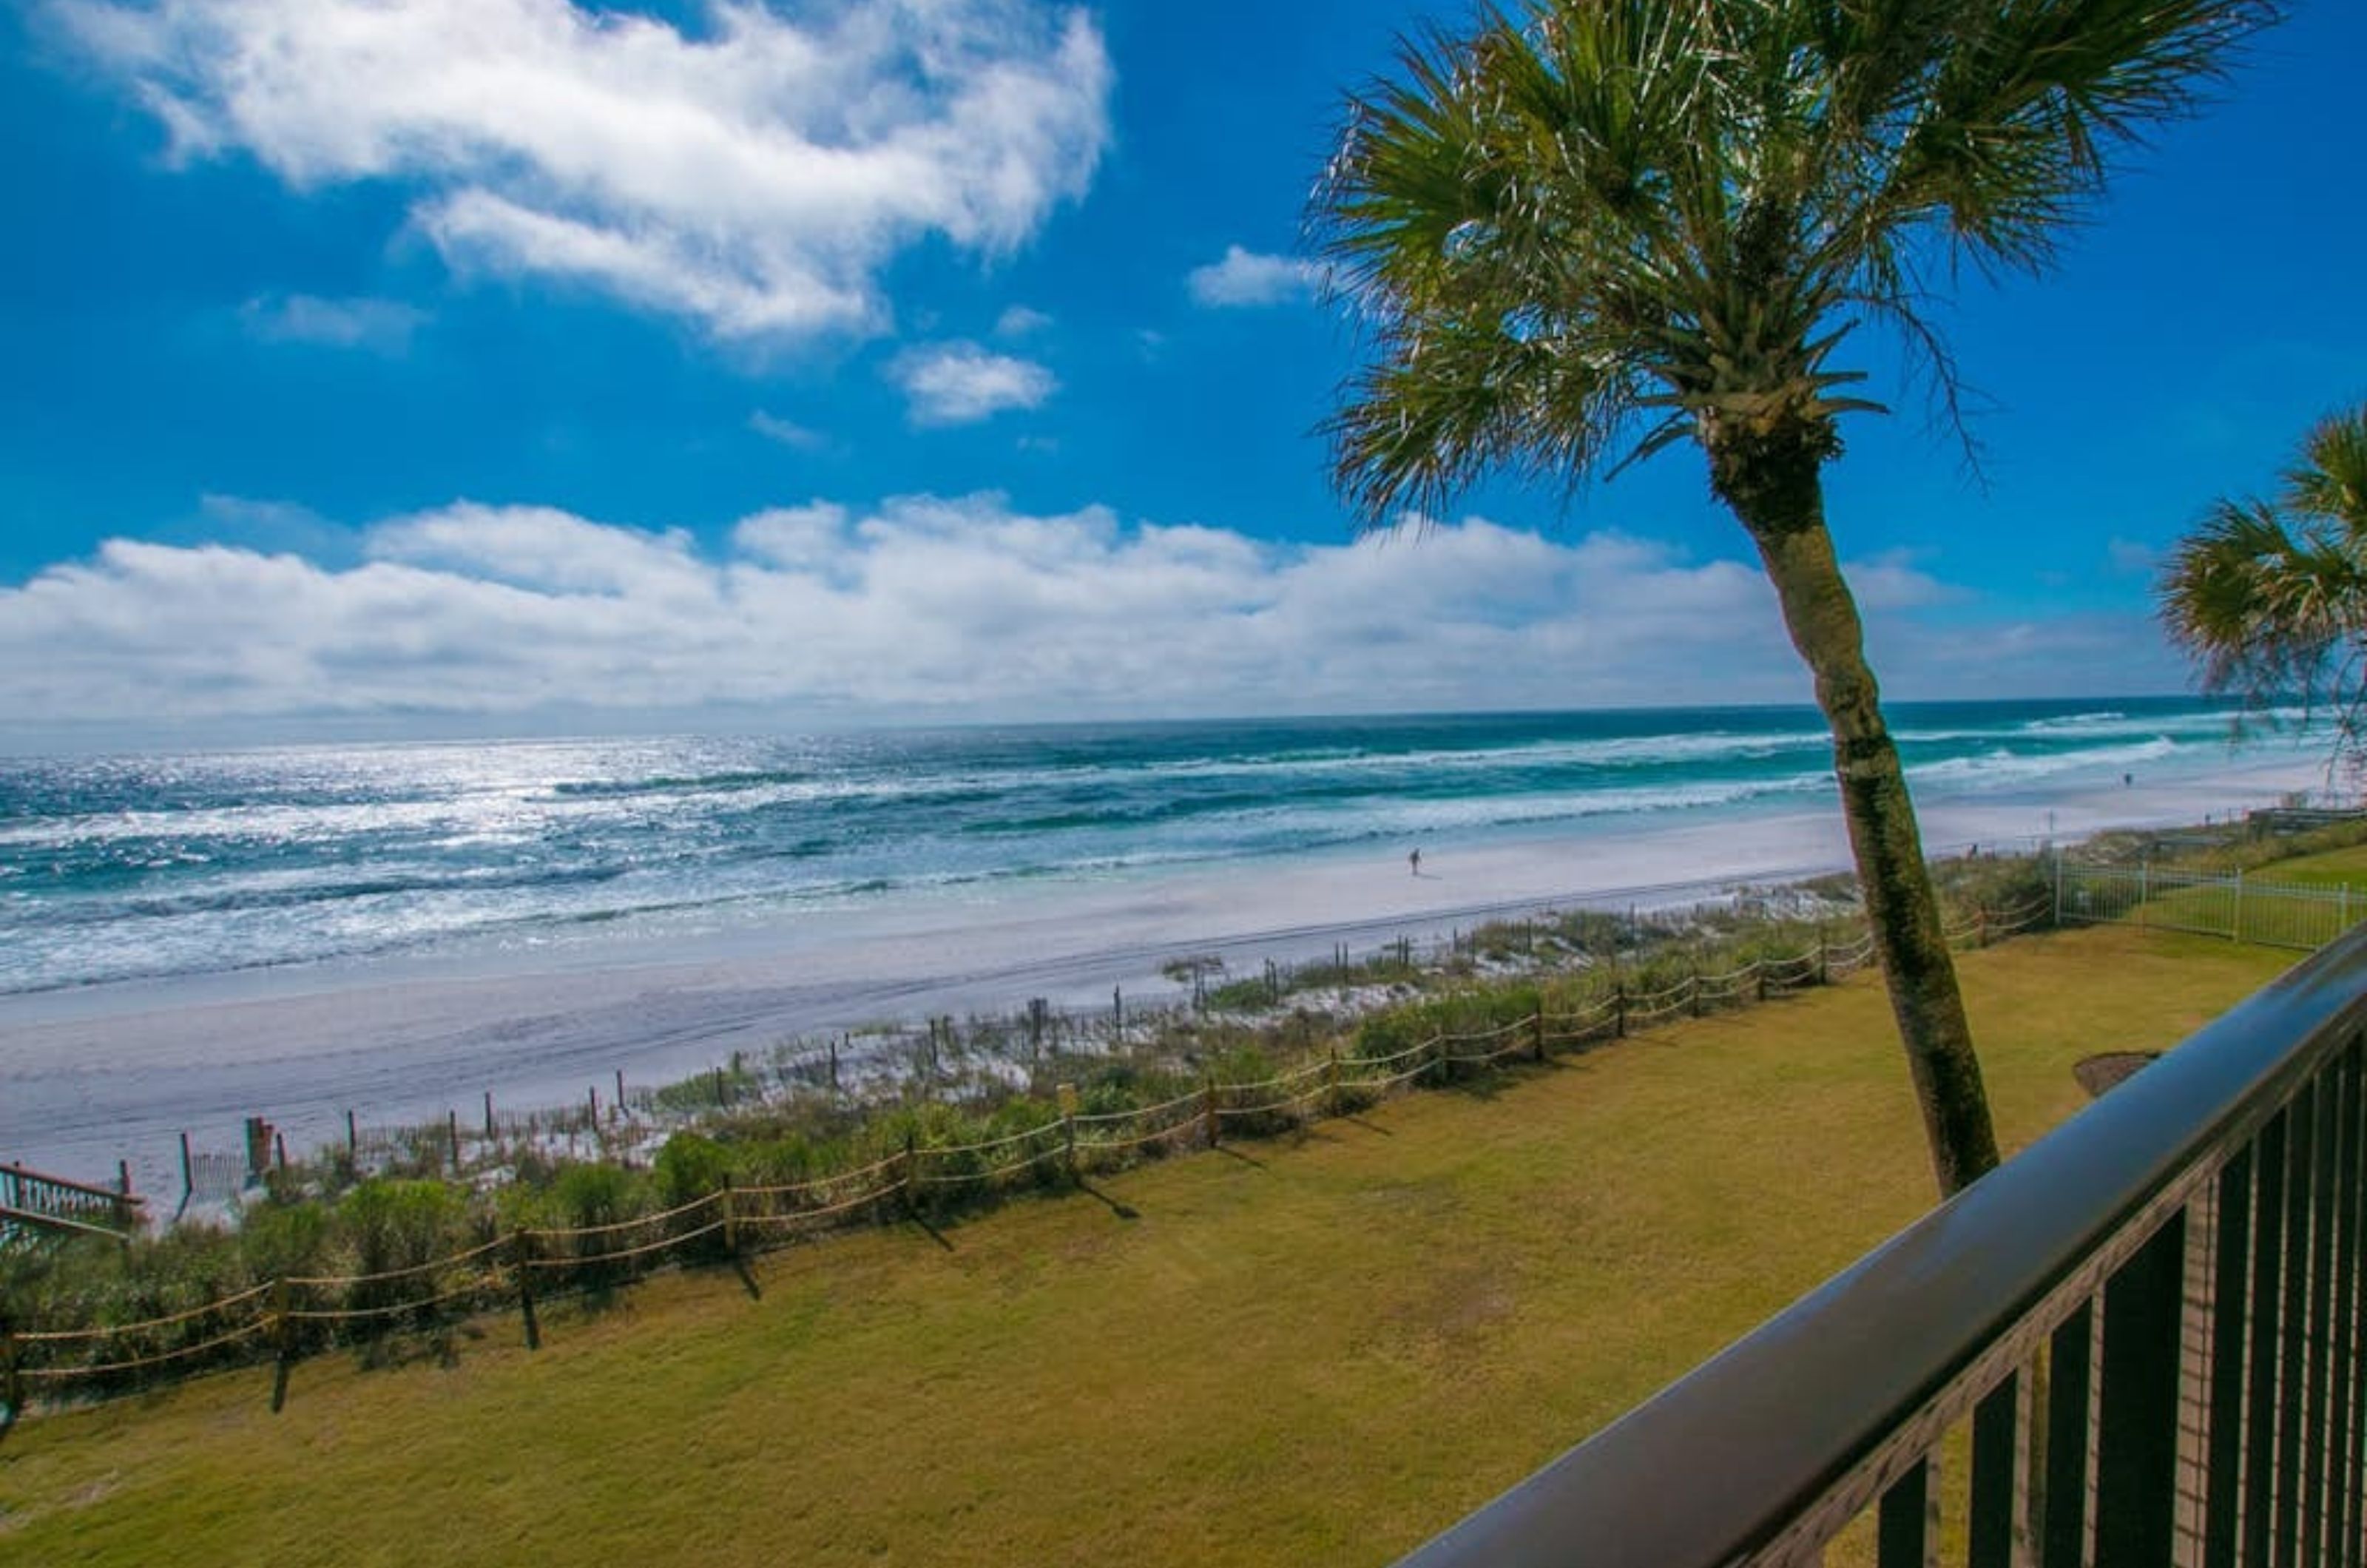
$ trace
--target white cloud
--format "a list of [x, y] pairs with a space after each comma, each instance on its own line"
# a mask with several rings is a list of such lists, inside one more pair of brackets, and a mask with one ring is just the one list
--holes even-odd
[[425, 312], [399, 301], [366, 297], [330, 299], [299, 294], [284, 296], [260, 296], [244, 302], [240, 310], [241, 321], [254, 336], [267, 342], [291, 342], [391, 354], [405, 352], [415, 331], [427, 318]]
[[1910, 563], [1909, 552], [1893, 551], [1852, 564], [1848, 573], [1851, 589], [1862, 611], [1870, 614], [1949, 604], [1961, 600], [1965, 595]]
[[957, 342], [916, 346], [897, 356], [889, 367], [888, 375], [907, 395], [912, 423], [926, 427], [978, 423], [1005, 410], [1037, 408], [1058, 389], [1059, 382], [1048, 369], [1034, 362], [992, 353], [971, 342]]
[[1006, 338], [1021, 338], [1049, 327], [1054, 320], [1048, 314], [1022, 305], [1014, 305], [1005, 310], [999, 318], [993, 330], [995, 336]]
[[804, 506], [769, 509], [740, 521], [731, 536], [737, 550], [763, 567], [787, 569], [793, 571], [829, 572], [848, 554], [850, 515], [845, 506], [818, 501]]
[[[1336, 546], [1281, 545], [1212, 527], [1128, 523], [1105, 507], [1030, 515], [994, 495], [899, 498], [864, 511], [824, 501], [753, 513], [712, 548], [678, 531], [621, 527], [549, 508], [457, 504], [364, 528], [357, 558], [335, 567], [290, 552], [109, 541], [93, 559], [54, 566], [0, 595], [0, 721], [17, 725], [261, 720], [394, 713], [488, 724], [560, 707], [655, 725], [717, 711], [800, 718], [1284, 713], [1806, 700], [1808, 686], [1757, 569], [1735, 558], [1693, 562], [1655, 543], [1606, 532], [1562, 541], [1470, 519]], [[2169, 688], [2177, 679], [2143, 619], [1928, 626], [1907, 615], [1872, 611], [1876, 662], [1893, 696]]]
[[2113, 571], [2124, 575], [2152, 575], [2158, 568], [2161, 558], [2159, 552], [2152, 546], [2115, 536], [2109, 540], [2107, 546], [2108, 559]]
[[828, 437], [821, 433], [759, 409], [750, 414], [747, 423], [750, 430], [773, 441], [802, 451], [816, 451], [828, 445]]
[[127, 82], [166, 128], [178, 160], [250, 153], [296, 190], [365, 180], [396, 181], [415, 190], [412, 219], [457, 267], [569, 279], [737, 339], [878, 329], [886, 316], [878, 277], [889, 257], [930, 235], [990, 254], [1028, 239], [1056, 203], [1082, 196], [1108, 138], [1112, 71], [1099, 30], [1083, 10], [1054, 11], [1034, 0], [891, 0], [782, 12], [756, 0], [715, 0], [696, 37], [649, 17], [591, 9], [569, 0], [55, 0], [51, 10], [85, 51]]
[[1229, 245], [1221, 260], [1195, 268], [1188, 276], [1187, 286], [1195, 303], [1210, 308], [1270, 306], [1310, 298], [1319, 284], [1323, 271], [1314, 264], [1285, 256], [1252, 253], [1237, 244]]

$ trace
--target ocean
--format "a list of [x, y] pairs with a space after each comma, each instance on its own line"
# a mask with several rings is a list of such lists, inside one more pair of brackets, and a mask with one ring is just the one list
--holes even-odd
[[[0, 995], [409, 952], [483, 953], [543, 944], [590, 925], [689, 934], [734, 922], [797, 920], [895, 900], [957, 899], [1025, 880], [1155, 878], [1165, 870], [1368, 847], [1390, 854], [1533, 832], [1590, 832], [1797, 807], [1833, 796], [1829, 742], [1818, 714], [1802, 707], [970, 728], [789, 737], [553, 740], [300, 747], [187, 754], [0, 760]], [[2229, 715], [2198, 699], [1893, 705], [1889, 712], [1919, 800], [2042, 801], [2049, 792], [2225, 763]]]

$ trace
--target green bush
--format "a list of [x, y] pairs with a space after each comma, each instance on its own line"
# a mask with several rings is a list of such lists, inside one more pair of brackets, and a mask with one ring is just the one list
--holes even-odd
[[653, 1172], [660, 1206], [671, 1210], [719, 1190], [733, 1171], [732, 1154], [714, 1139], [687, 1130], [671, 1134], [656, 1158]]
[[585, 1229], [613, 1224], [633, 1218], [646, 1211], [641, 1186], [633, 1174], [617, 1166], [604, 1163], [578, 1162], [561, 1166], [551, 1184], [549, 1195], [561, 1228]]
[[356, 1273], [366, 1275], [413, 1268], [462, 1249], [467, 1243], [459, 1224], [466, 1205], [460, 1194], [443, 1183], [432, 1180], [380, 1178], [363, 1181], [346, 1193], [337, 1207], [338, 1226], [351, 1252]]
[[336, 1272], [327, 1258], [331, 1231], [330, 1212], [319, 1203], [300, 1200], [289, 1201], [266, 1201], [243, 1213], [236, 1241], [247, 1279], [259, 1281], [288, 1276], [315, 1276]]

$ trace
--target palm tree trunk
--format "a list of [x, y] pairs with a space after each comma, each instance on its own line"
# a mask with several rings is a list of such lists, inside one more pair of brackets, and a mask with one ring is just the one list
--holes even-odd
[[1900, 761], [1880, 710], [1876, 682], [1863, 654], [1862, 624], [1823, 520], [1821, 484], [1814, 457], [1772, 483], [1750, 483], [1713, 455], [1716, 488], [1750, 531], [1778, 595], [1789, 636], [1814, 675], [1817, 698], [1831, 729], [1843, 809], [1874, 945], [1908, 1063], [1942, 1195], [1957, 1191], [1999, 1164], [1997, 1145], [1983, 1081]]

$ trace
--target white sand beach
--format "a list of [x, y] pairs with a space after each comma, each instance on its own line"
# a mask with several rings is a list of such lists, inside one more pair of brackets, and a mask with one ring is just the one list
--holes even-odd
[[[1178, 1000], [1181, 987], [1158, 975], [1162, 959], [1214, 952], [1239, 974], [1274, 959], [1327, 956], [1338, 942], [1359, 953], [1522, 909], [1686, 903], [1727, 886], [1840, 869], [1848, 862], [1839, 815], [1829, 804], [1652, 828], [1423, 842], [1419, 876], [1398, 848], [1035, 883], [663, 936], [595, 931], [529, 947], [322, 963], [183, 979], [130, 982], [0, 998], [0, 1157], [87, 1179], [112, 1176], [118, 1158], [130, 1160], [136, 1190], [171, 1203], [179, 1197], [178, 1134], [206, 1150], [234, 1148], [243, 1117], [267, 1116], [299, 1150], [340, 1134], [347, 1110], [378, 1125], [471, 1114], [484, 1093], [513, 1111], [574, 1102], [620, 1072], [638, 1087], [675, 1079], [740, 1051], [877, 1021], [1018, 1009], [1037, 996], [1067, 1007], [1107, 1007], [1113, 986], [1141, 1004]], [[2070, 792], [1953, 800], [1936, 791], [1920, 807], [1931, 853], [2074, 839], [2108, 827], [2185, 824], [2322, 785], [2320, 761], [2288, 750], [2227, 756], [2211, 770]]]

